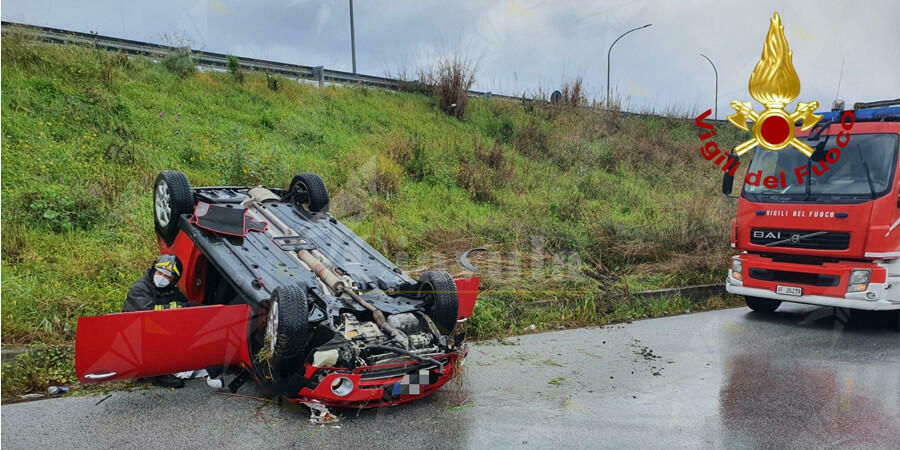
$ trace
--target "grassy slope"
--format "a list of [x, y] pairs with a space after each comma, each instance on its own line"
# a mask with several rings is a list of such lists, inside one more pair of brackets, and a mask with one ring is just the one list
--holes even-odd
[[[465, 121], [447, 117], [426, 96], [359, 88], [324, 88], [282, 80], [279, 91], [268, 90], [263, 76], [252, 74], [240, 85], [225, 73], [198, 73], [182, 79], [150, 60], [126, 58], [86, 49], [34, 46], [19, 38], [3, 36], [2, 197], [3, 342], [15, 344], [71, 344], [77, 317], [118, 311], [127, 288], [155, 256], [150, 186], [157, 172], [169, 168], [184, 171], [194, 185], [268, 184], [282, 187], [296, 171], [320, 172], [333, 196], [332, 212], [366, 240], [408, 268], [436, 265], [434, 253], [452, 262], [459, 250], [487, 245], [493, 252], [480, 258], [488, 287], [469, 326], [474, 335], [484, 337], [519, 331], [534, 322], [541, 329], [658, 314], [683, 308], [687, 301], [674, 299], [636, 306], [621, 301], [626, 280], [631, 290], [720, 280], [725, 261], [731, 205], [718, 194], [719, 172], [698, 156], [696, 131], [690, 122], [665, 119], [637, 120], [568, 109], [533, 108], [514, 102], [472, 100]], [[535, 300], [551, 301], [548, 308], [526, 306]], [[511, 262], [526, 261], [526, 268], [515, 271]], [[533, 263], [537, 251], [544, 265], [537, 269]], [[718, 136], [723, 148], [735, 138]]]

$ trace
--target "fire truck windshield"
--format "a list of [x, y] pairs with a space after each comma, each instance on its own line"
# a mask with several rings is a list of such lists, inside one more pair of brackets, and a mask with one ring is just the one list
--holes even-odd
[[[864, 201], [884, 195], [891, 189], [898, 150], [898, 134], [859, 134], [851, 136], [849, 143], [840, 150], [840, 157], [831, 164], [825, 157], [830, 149], [837, 147], [836, 136], [822, 136], [819, 140], [805, 140], [816, 151], [810, 159], [793, 148], [780, 151], [767, 151], [757, 148], [749, 166], [742, 195], [750, 201], [763, 202], [833, 202], [840, 203]], [[772, 178], [768, 184], [763, 182], [768, 177], [776, 177], [778, 186], [773, 187]]]

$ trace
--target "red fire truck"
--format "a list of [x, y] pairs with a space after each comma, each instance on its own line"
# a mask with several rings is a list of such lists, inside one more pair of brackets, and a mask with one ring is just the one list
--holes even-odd
[[[737, 214], [732, 223], [731, 244], [739, 253], [732, 258], [726, 284], [728, 293], [744, 296], [749, 307], [758, 312], [774, 312], [783, 301], [864, 310], [900, 310], [900, 177], [898, 173], [898, 143], [900, 136], [900, 99], [891, 101], [856, 104], [853, 111], [829, 111], [816, 126], [806, 131], [797, 130], [795, 135], [816, 150], [810, 157], [792, 149], [777, 151], [756, 150], [748, 167], [748, 179], [769, 179], [769, 183], [745, 183], [738, 199]], [[732, 192], [733, 176], [726, 173], [722, 190], [727, 196]]]

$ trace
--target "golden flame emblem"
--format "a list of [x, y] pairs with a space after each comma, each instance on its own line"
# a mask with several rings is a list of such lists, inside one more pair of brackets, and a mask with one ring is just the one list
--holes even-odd
[[789, 115], [783, 108], [799, 96], [801, 86], [799, 78], [793, 66], [792, 57], [779, 14], [776, 12], [771, 20], [760, 59], [751, 74], [748, 86], [750, 95], [766, 107], [762, 113], [756, 113], [749, 102], [732, 101], [731, 106], [737, 112], [727, 117], [732, 124], [745, 131], [751, 131], [747, 124], [748, 120], [753, 123], [752, 130], [753, 138], [735, 147], [735, 154], [741, 155], [758, 145], [768, 150], [776, 151], [792, 146], [809, 157], [814, 152], [811, 147], [795, 137], [795, 123], [801, 121], [801, 130], [809, 130], [823, 117], [813, 113], [818, 106], [818, 101], [798, 102], [796, 110]]

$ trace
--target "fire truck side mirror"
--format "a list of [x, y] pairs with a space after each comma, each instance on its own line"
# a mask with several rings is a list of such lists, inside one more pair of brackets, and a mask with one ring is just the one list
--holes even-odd
[[726, 196], [730, 196], [732, 192], [733, 188], [734, 180], [734, 176], [728, 172], [725, 172], [723, 176], [722, 187], [722, 193]]

